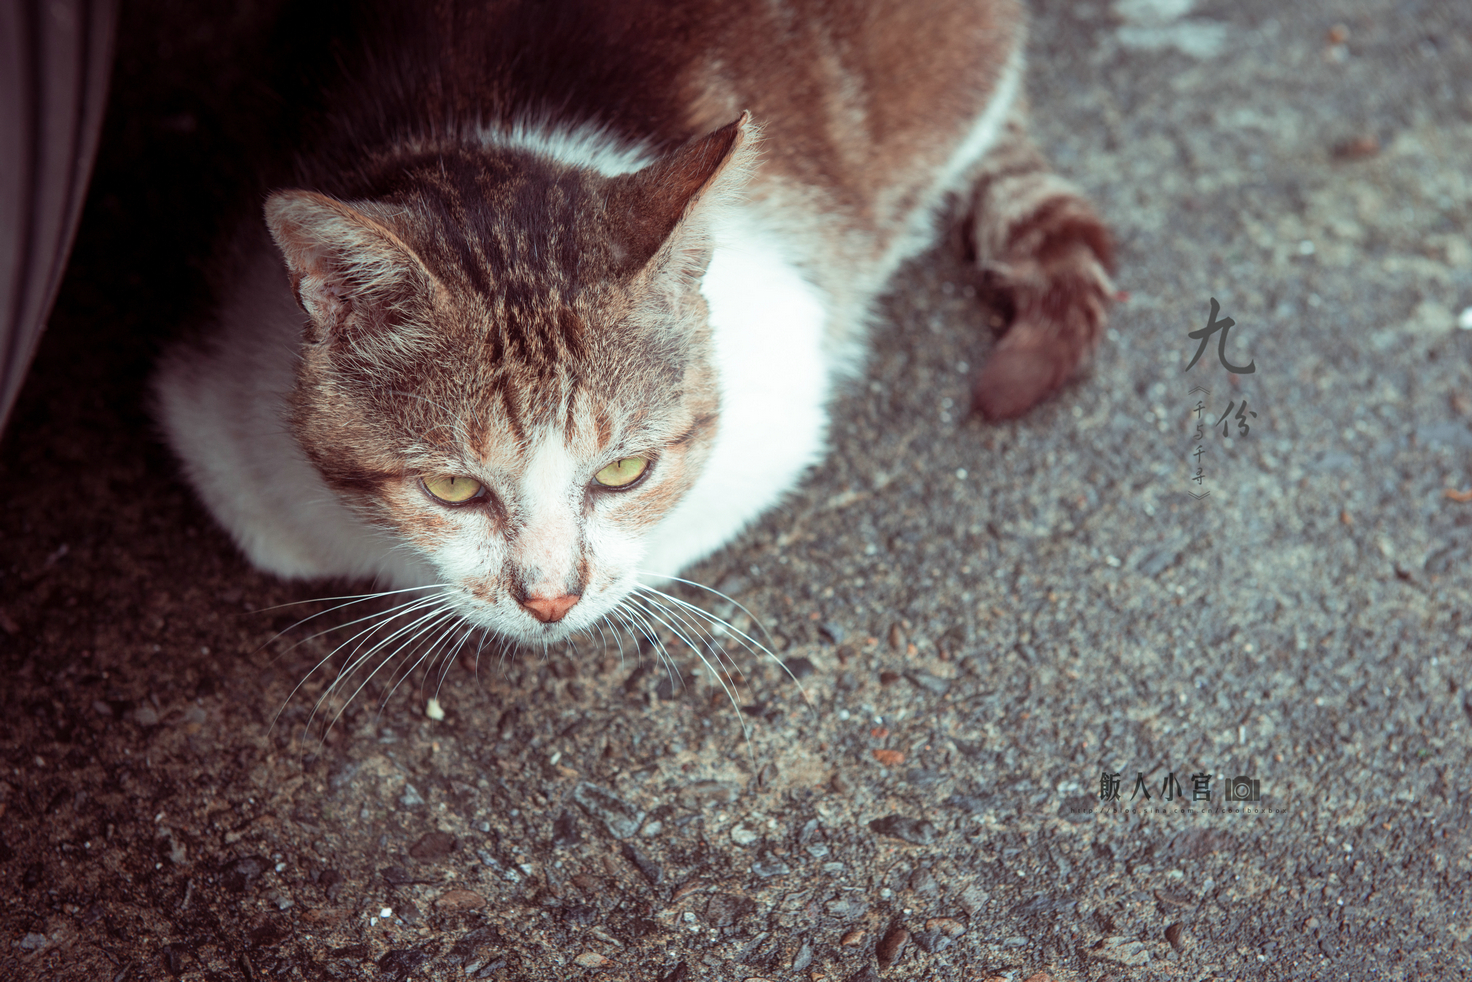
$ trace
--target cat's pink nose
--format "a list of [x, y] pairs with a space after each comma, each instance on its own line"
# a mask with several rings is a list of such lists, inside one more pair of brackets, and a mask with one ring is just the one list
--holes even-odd
[[580, 599], [580, 595], [574, 594], [566, 594], [559, 597], [551, 598], [529, 597], [521, 601], [522, 606], [532, 613], [540, 622], [547, 623], [560, 621], [565, 615]]

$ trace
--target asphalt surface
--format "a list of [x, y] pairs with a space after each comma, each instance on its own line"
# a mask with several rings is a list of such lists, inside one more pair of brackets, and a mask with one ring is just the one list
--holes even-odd
[[[691, 575], [740, 599], [801, 681], [802, 691], [769, 661], [734, 649], [739, 711], [678, 641], [666, 646], [686, 685], [634, 644], [458, 658], [438, 691], [443, 720], [426, 714], [439, 675], [364, 690], [326, 735], [309, 718], [334, 637], [296, 624], [334, 590], [282, 584], [249, 570], [180, 482], [141, 405], [153, 351], [208, 306], [202, 257], [251, 171], [249, 147], [290, 138], [284, 108], [258, 81], [275, 2], [208, 15], [161, 0], [125, 6], [113, 108], [78, 246], [47, 341], [0, 451], [0, 978], [33, 980], [444, 979], [1463, 979], [1472, 965], [1468, 562], [1472, 545], [1472, 149], [1472, 6], [1450, 3], [1050, 3], [1036, 7], [1029, 78], [1038, 140], [1114, 224], [1124, 299], [1091, 375], [1021, 421], [992, 427], [967, 418], [968, 378], [992, 342], [960, 263], [943, 249], [904, 270], [886, 304], [867, 374], [837, 400], [831, 455], [781, 510]], [[1214, 337], [1188, 373], [1213, 297], [1233, 321], [1224, 356], [1254, 374], [1228, 372]], [[679, 595], [744, 624], [741, 612], [688, 588]], [[1239, 776], [1261, 800], [1227, 800]], [[1120, 800], [1099, 800], [1114, 774]]]

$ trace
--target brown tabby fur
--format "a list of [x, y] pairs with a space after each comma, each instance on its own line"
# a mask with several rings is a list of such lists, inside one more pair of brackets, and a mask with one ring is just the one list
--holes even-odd
[[[791, 244], [790, 262], [826, 305], [823, 342], [834, 366], [860, 344], [872, 301], [903, 259], [925, 245], [946, 192], [958, 198], [955, 222], [978, 279], [1014, 318], [975, 386], [975, 408], [994, 420], [1019, 415], [1062, 385], [1098, 345], [1109, 299], [1110, 235], [1088, 204], [1050, 170], [1027, 136], [1020, 98], [983, 156], [973, 130], [1016, 84], [1024, 20], [1017, 0], [427, 0], [343, 5], [339, 81], [307, 130], [318, 136], [300, 151], [297, 189], [273, 194], [265, 215], [307, 317], [288, 391], [277, 394], [279, 327], [253, 327], [254, 307], [238, 302], [214, 348], [172, 356], [159, 387], [176, 444], [203, 496], [258, 564], [288, 575], [377, 575], [399, 583], [441, 583], [479, 599], [465, 615], [480, 625], [519, 634], [537, 603], [601, 595], [610, 604], [633, 587], [639, 540], [671, 515], [699, 479], [728, 417], [703, 283], [722, 218], [738, 207]], [[343, 533], [312, 541], [316, 526], [352, 524], [285, 499], [322, 481], [391, 552], [407, 542], [418, 556], [397, 567]], [[232, 418], [277, 397], [295, 443], [284, 449], [233, 429]], [[428, 503], [421, 475], [470, 475], [491, 492], [469, 509]], [[651, 461], [638, 492], [616, 493], [589, 481], [611, 454]], [[565, 488], [585, 488], [576, 515], [532, 485], [554, 471]], [[276, 361], [222, 397], [236, 357]], [[547, 151], [548, 131], [596, 135], [573, 149]], [[764, 500], [769, 503], [801, 472], [799, 460]], [[627, 553], [627, 561], [598, 560], [598, 548]], [[315, 478], [286, 458], [304, 454]], [[713, 513], [730, 508], [712, 493]]]

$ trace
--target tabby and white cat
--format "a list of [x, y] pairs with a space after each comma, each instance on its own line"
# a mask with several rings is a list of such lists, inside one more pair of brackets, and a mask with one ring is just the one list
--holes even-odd
[[975, 269], [1015, 316], [975, 384], [976, 407], [989, 418], [1015, 417], [1061, 385], [1098, 344], [1109, 296], [1109, 234], [1086, 202], [1049, 169], [1027, 138], [1021, 94], [1023, 14], [1014, 0], [455, 0], [433, 3], [380, 3], [345, 28], [344, 70], [315, 144], [301, 149], [298, 188], [270, 195], [263, 230], [245, 233], [225, 300], [207, 336], [168, 353], [155, 383], [162, 425], [203, 500], [256, 566], [288, 578], [367, 577], [400, 588], [429, 587], [458, 623], [529, 643], [552, 641], [599, 624], [646, 578], [672, 574], [721, 546], [786, 493], [823, 453], [832, 385], [859, 362], [872, 303], [900, 262], [931, 245], [946, 209]]

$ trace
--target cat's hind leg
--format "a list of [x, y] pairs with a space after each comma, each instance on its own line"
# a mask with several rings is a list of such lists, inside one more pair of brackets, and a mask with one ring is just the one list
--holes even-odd
[[998, 140], [974, 166], [969, 185], [962, 193], [960, 233], [967, 260], [976, 272], [983, 295], [994, 303], [1002, 316], [1004, 334], [977, 377], [973, 391], [973, 409], [992, 421], [1017, 417], [1062, 386], [1093, 353], [1103, 333], [1113, 289], [1108, 273], [1112, 260], [1112, 240], [1106, 226], [1076, 188], [1053, 172], [1026, 132], [1026, 107], [1015, 105]]

